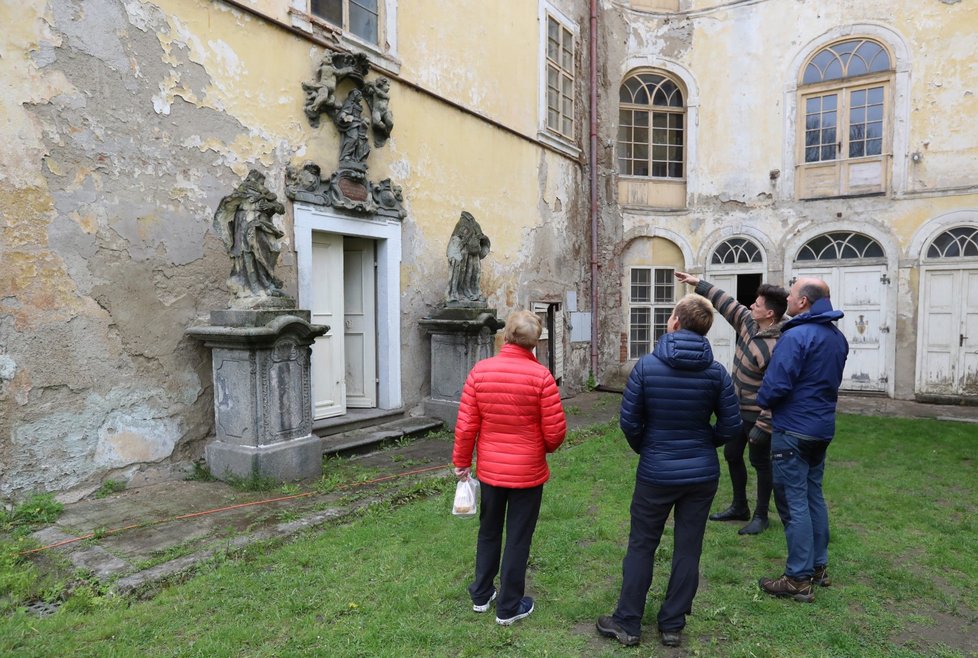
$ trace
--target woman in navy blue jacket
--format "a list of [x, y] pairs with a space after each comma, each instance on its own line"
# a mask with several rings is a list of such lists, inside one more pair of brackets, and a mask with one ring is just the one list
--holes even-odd
[[[640, 359], [630, 374], [621, 404], [620, 425], [631, 448], [640, 455], [631, 507], [631, 524], [628, 548], [622, 565], [623, 579], [618, 605], [613, 615], [598, 618], [597, 631], [630, 647], [639, 643], [646, 598], [651, 584], [654, 555], [670, 512], [675, 508], [672, 571], [665, 597], [656, 620], [663, 644], [677, 647], [698, 586], [698, 568], [708, 514], [717, 489], [720, 471], [716, 448], [737, 436], [742, 428], [738, 401], [730, 377], [722, 365], [714, 361], [710, 344], [705, 336], [713, 322], [713, 309], [705, 298], [690, 294], [679, 301], [667, 323], [667, 333], [658, 341], [653, 353]], [[715, 427], [709, 424], [713, 413], [717, 419]]]

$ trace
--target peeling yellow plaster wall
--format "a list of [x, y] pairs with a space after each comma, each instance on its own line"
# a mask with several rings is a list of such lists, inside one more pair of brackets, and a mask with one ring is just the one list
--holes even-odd
[[403, 64], [401, 76], [528, 135], [535, 135], [537, 128], [538, 85], [541, 68], [538, 48], [540, 31], [537, 16], [537, 3], [524, 0], [502, 0], [488, 8], [486, 3], [476, 0], [461, 0], [448, 6], [441, 0], [415, 0], [401, 8], [398, 14], [399, 50]]

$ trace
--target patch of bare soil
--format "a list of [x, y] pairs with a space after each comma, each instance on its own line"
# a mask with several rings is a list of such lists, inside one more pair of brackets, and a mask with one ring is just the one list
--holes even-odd
[[973, 616], [962, 616], [934, 610], [918, 609], [914, 613], [928, 618], [930, 622], [918, 622], [909, 624], [891, 640], [893, 644], [918, 652], [922, 655], [937, 655], [939, 648], [949, 649], [960, 652], [966, 656], [978, 656], [978, 620]]

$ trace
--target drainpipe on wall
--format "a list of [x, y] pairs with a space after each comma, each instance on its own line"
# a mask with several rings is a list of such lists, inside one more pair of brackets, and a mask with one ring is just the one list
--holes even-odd
[[589, 159], [589, 204], [591, 237], [590, 258], [591, 333], [591, 373], [596, 383], [599, 375], [598, 366], [598, 260], [598, 240], [597, 236], [598, 224], [597, 163], [597, 0], [590, 0], [589, 55], [590, 69], [589, 112], [590, 134]]

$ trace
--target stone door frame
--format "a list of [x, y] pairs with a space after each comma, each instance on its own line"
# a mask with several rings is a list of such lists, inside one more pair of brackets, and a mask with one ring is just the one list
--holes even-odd
[[377, 407], [381, 409], [399, 409], [402, 405], [401, 375], [400, 278], [401, 240], [401, 222], [384, 218], [370, 218], [364, 219], [342, 215], [331, 208], [299, 203], [294, 203], [294, 227], [299, 285], [298, 297], [300, 307], [307, 308], [310, 302], [313, 288], [312, 273], [312, 234], [316, 231], [375, 240], [377, 267], [376, 277], [377, 329], [377, 375], [379, 380]]

